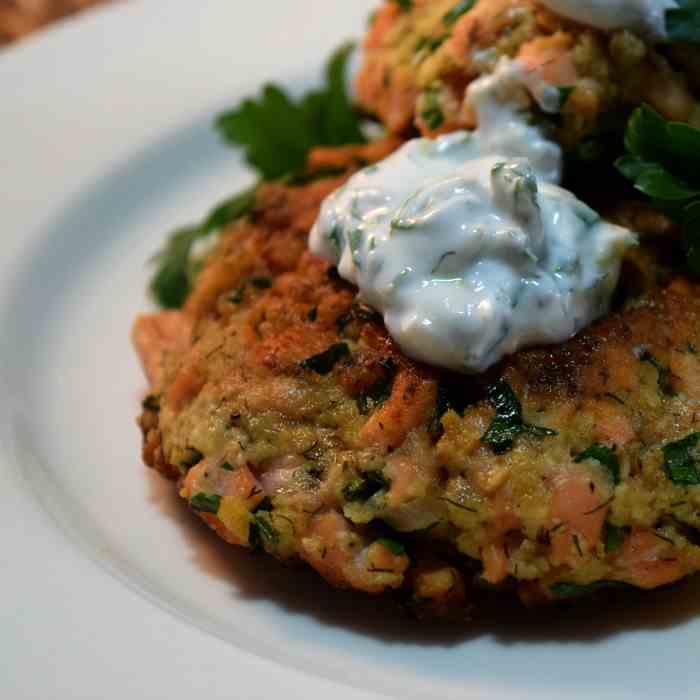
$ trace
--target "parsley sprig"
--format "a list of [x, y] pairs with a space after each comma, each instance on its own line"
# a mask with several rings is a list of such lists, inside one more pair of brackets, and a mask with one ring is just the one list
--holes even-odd
[[197, 492], [190, 500], [190, 506], [196, 511], [210, 513], [216, 515], [220, 507], [222, 498], [218, 495], [214, 494], [209, 494], [202, 492]]
[[[353, 106], [346, 89], [345, 76], [353, 45], [349, 43], [339, 48], [327, 63], [325, 84], [322, 89], [309, 92], [296, 101], [291, 98], [278, 85], [266, 84], [259, 99], [247, 99], [239, 106], [220, 115], [216, 121], [216, 127], [228, 144], [245, 148], [247, 162], [257, 170], [262, 181], [285, 177], [300, 183], [309, 150], [318, 145], [340, 145], [365, 142], [361, 127], [360, 115]], [[156, 302], [164, 308], [178, 308], [182, 306], [202, 265], [192, 253], [196, 242], [206, 238], [249, 213], [255, 202], [256, 186], [231, 197], [214, 208], [202, 222], [181, 228], [171, 233], [165, 246], [154, 258], [157, 267], [149, 286]]]
[[220, 115], [215, 125], [227, 143], [245, 148], [247, 162], [259, 171], [263, 179], [269, 180], [295, 174], [303, 170], [309, 150], [316, 146], [334, 146], [366, 142], [360, 127], [360, 119], [346, 91], [345, 79], [347, 64], [353, 49], [353, 43], [346, 43], [334, 53], [326, 67], [326, 83], [322, 90], [310, 92], [296, 102], [279, 86], [272, 84], [265, 85], [259, 98], [246, 100], [239, 106]]
[[179, 229], [171, 234], [165, 246], [154, 258], [158, 268], [151, 280], [150, 289], [156, 301], [164, 308], [178, 308], [182, 306], [190, 291], [194, 280], [199, 270], [198, 260], [191, 254], [196, 241], [207, 237], [214, 232], [239, 219], [250, 211], [255, 201], [255, 193], [257, 188], [253, 187], [234, 196], [215, 207], [201, 223]]
[[693, 272], [700, 274], [700, 130], [683, 123], [668, 121], [646, 104], [635, 110], [629, 121], [625, 136], [626, 154], [615, 162], [620, 173], [634, 183], [635, 188], [652, 199], [654, 205], [680, 224], [683, 229], [688, 265]]
[[678, 7], [666, 11], [666, 28], [669, 41], [676, 42], [700, 43], [700, 0], [677, 0]]

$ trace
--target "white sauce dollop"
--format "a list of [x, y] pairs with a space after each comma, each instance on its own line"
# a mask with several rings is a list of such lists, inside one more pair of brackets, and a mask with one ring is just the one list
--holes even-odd
[[528, 345], [563, 342], [606, 312], [618, 278], [621, 255], [635, 240], [628, 230], [608, 224], [572, 194], [552, 184], [538, 184], [528, 160], [494, 156], [470, 160], [471, 142], [467, 132], [458, 132], [433, 141], [420, 139], [410, 142], [379, 165], [361, 171], [326, 201], [311, 238], [312, 250], [337, 263], [341, 276], [359, 286], [362, 299], [382, 312], [390, 334], [410, 357], [463, 372], [481, 372], [504, 356]]
[[676, 0], [540, 0], [541, 3], [556, 13], [584, 24], [604, 30], [628, 29], [646, 37], [658, 40], [666, 39], [666, 12], [671, 9], [678, 9]]
[[636, 239], [630, 231], [607, 223], [569, 192], [555, 185], [561, 177], [562, 151], [527, 120], [533, 96], [545, 111], [557, 111], [560, 93], [514, 61], [504, 58], [495, 72], [472, 82], [466, 97], [477, 115], [479, 127], [472, 133], [461, 131], [433, 140], [415, 138], [383, 161], [361, 171], [326, 199], [310, 236], [311, 251], [337, 264], [341, 276], [359, 287], [361, 299], [382, 312], [388, 331], [406, 354], [418, 360], [464, 372], [481, 372], [506, 355], [528, 346], [563, 342], [606, 313], [618, 278], [622, 254]]
[[538, 128], [528, 123], [528, 116], [534, 98], [544, 112], [553, 113], [559, 112], [561, 105], [560, 91], [540, 78], [538, 73], [527, 69], [517, 61], [503, 57], [492, 74], [486, 74], [469, 84], [465, 100], [476, 114], [478, 126], [463, 157], [472, 158], [496, 154], [528, 158], [540, 178], [548, 182], [558, 183], [561, 179], [563, 158], [559, 145], [544, 137]]

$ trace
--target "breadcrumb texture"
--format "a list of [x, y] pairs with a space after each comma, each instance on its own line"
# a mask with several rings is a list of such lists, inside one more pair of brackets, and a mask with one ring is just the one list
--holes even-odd
[[[364, 44], [364, 62], [356, 83], [360, 102], [394, 133], [407, 133], [415, 126], [426, 136], [475, 126], [475, 118], [464, 98], [467, 85], [481, 74], [492, 71], [501, 56], [516, 58], [551, 83], [570, 91], [555, 127], [557, 140], [570, 149], [591, 133], [605, 130], [610, 122], [630, 107], [647, 101], [668, 119], [698, 123], [700, 114], [684, 73], [673, 66], [666, 56], [627, 30], [606, 34], [559, 17], [534, 0], [480, 0], [467, 11], [463, 10], [472, 3], [455, 0], [413, 0], [408, 9], [393, 0], [386, 0], [373, 17]], [[687, 68], [690, 76], [698, 74], [698, 55], [690, 55], [687, 49], [678, 48], [674, 60]], [[434, 115], [437, 104], [443, 119], [425, 118], [426, 114]]]
[[[648, 205], [596, 178], [597, 188], [612, 194], [599, 208], [610, 218], [639, 232], [642, 244], [628, 254], [612, 313], [566, 344], [518, 353], [480, 376], [457, 375], [410, 361], [389, 337], [379, 314], [358, 302], [355, 289], [306, 248], [321, 202], [360, 166], [384, 158], [415, 128], [427, 135], [476, 125], [462, 98], [470, 80], [493, 69], [500, 56], [518, 57], [551, 82], [570, 89], [553, 135], [565, 148], [577, 145], [615, 111], [647, 100], [668, 118], [693, 122], [697, 108], [685, 78], [663, 56], [627, 31], [606, 35], [560, 19], [531, 0], [482, 0], [471, 7], [453, 0], [414, 0], [409, 10], [385, 1], [371, 22], [357, 85], [361, 103], [379, 116], [393, 136], [366, 146], [318, 149], [309, 154], [308, 171], [347, 171], [344, 175], [299, 185], [271, 183], [260, 186], [252, 212], [222, 233], [182, 311], [140, 316], [132, 334], [151, 385], [141, 418], [144, 462], [177, 481], [180, 494], [198, 516], [229, 543], [264, 551], [285, 562], [305, 562], [335, 586], [379, 594], [391, 591], [420, 616], [463, 616], [487, 597], [509, 594], [533, 604], [624, 586], [647, 590], [670, 584], [700, 569], [700, 454], [700, 286], [676, 274], [680, 252], [678, 228]], [[426, 98], [439, 103], [444, 122], [431, 131], [420, 116]], [[676, 65], [698, 59], [686, 53], [675, 57]]]
[[[671, 583], [700, 569], [700, 487], [673, 483], [665, 465], [664, 447], [700, 429], [700, 288], [679, 277], [671, 281], [654, 266], [654, 255], [639, 253], [625, 263], [625, 276], [635, 280], [635, 293], [611, 315], [565, 345], [519, 353], [483, 375], [471, 377], [442, 372], [411, 361], [394, 345], [377, 314], [357, 302], [355, 289], [306, 249], [307, 236], [323, 198], [344, 181], [340, 176], [297, 187], [272, 183], [260, 187], [252, 214], [223, 232], [183, 310], [139, 317], [132, 333], [151, 384], [141, 417], [144, 462], [177, 481], [180, 494], [209, 526], [231, 544], [261, 549], [283, 561], [305, 561], [333, 585], [377, 594], [393, 590], [418, 613], [434, 616], [464, 614], [485, 590], [517, 593], [528, 603], [548, 601], [567, 588], [612, 582], [648, 589]], [[496, 416], [491, 390], [508, 385], [522, 408], [522, 424], [548, 429], [517, 431], [508, 450], [498, 453], [485, 437]], [[397, 145], [390, 140], [366, 147], [316, 151], [310, 162], [352, 168], [357, 161], [376, 161]], [[618, 478], [597, 459], [581, 457], [592, 445], [607, 449], [618, 465]]]

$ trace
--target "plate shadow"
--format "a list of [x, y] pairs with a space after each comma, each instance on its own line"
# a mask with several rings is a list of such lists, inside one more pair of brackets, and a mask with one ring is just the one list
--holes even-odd
[[172, 520], [185, 536], [191, 561], [208, 576], [228, 582], [234, 597], [271, 602], [286, 613], [312, 618], [324, 626], [341, 628], [391, 643], [451, 647], [480, 636], [489, 636], [503, 644], [526, 643], [594, 643], [625, 632], [644, 630], [661, 630], [683, 624], [700, 613], [700, 577], [693, 578], [662, 591], [634, 592], [625, 596], [529, 610], [517, 602], [500, 599], [479, 612], [472, 621], [456, 623], [415, 621], [387, 596], [374, 597], [355, 592], [333, 589], [306, 565], [285, 566], [267, 555], [255, 553], [225, 543], [188, 511], [173, 484], [149, 469], [145, 475], [149, 485], [151, 503]]

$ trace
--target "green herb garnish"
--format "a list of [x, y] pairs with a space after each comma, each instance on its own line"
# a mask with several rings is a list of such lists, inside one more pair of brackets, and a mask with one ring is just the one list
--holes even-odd
[[700, 273], [700, 130], [683, 123], [668, 121], [646, 104], [634, 111], [629, 120], [625, 136], [626, 155], [616, 161], [616, 167], [621, 174], [634, 183], [635, 188], [652, 199], [654, 204], [683, 227], [688, 266], [693, 272]]
[[[271, 500], [268, 496], [264, 496], [262, 500], [257, 505], [254, 509], [252, 513], [257, 513], [266, 511], [270, 511], [274, 508]], [[251, 494], [247, 497], [249, 498], [259, 493], [259, 490], [254, 486]]]
[[446, 26], [451, 27], [457, 22], [459, 18], [473, 8], [476, 3], [476, 0], [462, 0], [443, 16], [443, 22]]
[[568, 101], [572, 93], [576, 90], [576, 86], [561, 86], [557, 88], [559, 99], [559, 111], [561, 111], [564, 107]]
[[360, 501], [366, 501], [378, 492], [389, 490], [391, 482], [384, 475], [381, 471], [375, 470], [366, 472], [357, 478], [345, 485], [342, 491], [344, 499], [349, 502]]
[[[245, 100], [240, 106], [221, 115], [216, 121], [216, 126], [226, 141], [245, 148], [248, 163], [258, 170], [263, 181], [287, 176], [292, 182], [302, 177], [308, 153], [314, 146], [334, 146], [367, 142], [360, 128], [360, 115], [350, 102], [345, 85], [345, 73], [353, 44], [346, 44], [334, 53], [326, 68], [326, 83], [322, 89], [310, 92], [297, 101], [292, 100], [278, 85], [266, 85], [259, 100]], [[227, 200], [213, 210], [202, 223], [182, 228], [172, 233], [165, 247], [156, 257], [158, 267], [149, 287], [157, 302], [165, 308], [179, 308], [184, 304], [200, 266], [192, 257], [192, 249], [196, 241], [206, 237], [247, 214], [255, 203], [255, 187]], [[242, 292], [233, 294], [231, 301], [236, 304], [242, 300]]]
[[672, 42], [685, 42], [697, 44], [700, 43], [700, 0], [676, 0], [678, 7], [674, 9], [670, 9], [666, 11], [666, 27], [668, 39]]
[[335, 225], [331, 230], [327, 237], [331, 243], [339, 259], [341, 255], [343, 247], [343, 230], [339, 225]]
[[395, 3], [399, 5], [402, 9], [406, 11], [410, 11], [413, 7], [413, 0], [394, 0]]
[[612, 479], [615, 485], [619, 484], [621, 479], [619, 459], [612, 449], [602, 444], [593, 444], [574, 458], [574, 463], [580, 463], [589, 459], [594, 460], [604, 467]]
[[337, 362], [342, 358], [350, 355], [350, 349], [346, 343], [339, 343], [333, 345], [325, 351], [304, 360], [299, 364], [302, 369], [310, 370], [321, 375], [326, 375], [330, 373]]
[[383, 546], [396, 556], [399, 556], [405, 553], [405, 546], [401, 543], [395, 540], [387, 538], [381, 538], [376, 541]]
[[[345, 71], [353, 45], [347, 44], [334, 53], [326, 67], [326, 84], [322, 90], [310, 92], [295, 103], [276, 85], [266, 85], [259, 100], [247, 100], [239, 107], [219, 116], [215, 124], [227, 142], [245, 147], [248, 162], [259, 171], [264, 180], [286, 176], [295, 184], [304, 177], [303, 170], [309, 150], [317, 145], [339, 145], [365, 142], [360, 126], [359, 116], [350, 102], [345, 85]], [[180, 307], [189, 293], [196, 269], [190, 258], [194, 242], [245, 214], [254, 203], [254, 191], [230, 200], [213, 212], [204, 224], [176, 232], [165, 251], [159, 256], [160, 268], [153, 281], [151, 287], [159, 303], [166, 307]], [[243, 301], [243, 289], [235, 291], [230, 298], [233, 304]], [[261, 277], [251, 282], [261, 290], [270, 286]]]
[[213, 514], [217, 514], [221, 503], [221, 496], [199, 492], [190, 499], [190, 505], [195, 511], [212, 513]]
[[360, 250], [363, 242], [363, 233], [362, 229], [355, 229], [350, 234], [348, 238], [349, 246], [352, 253], [353, 261], [355, 265], [358, 269], [362, 269], [362, 263], [360, 254]]
[[224, 462], [221, 466], [221, 470], [222, 469], [226, 471], [234, 471], [234, 467], [228, 462]]
[[496, 415], [489, 429], [481, 438], [483, 443], [490, 446], [496, 454], [503, 454], [513, 448], [515, 438], [522, 434], [529, 434], [536, 437], [545, 437], [558, 435], [556, 431], [546, 428], [525, 423], [522, 416], [522, 407], [511, 387], [505, 379], [501, 378], [487, 390], [488, 399], [496, 410]]
[[188, 450], [188, 456], [180, 462], [180, 467], [186, 470], [188, 470], [200, 462], [203, 458], [203, 454], [199, 451], [190, 447]]
[[700, 472], [698, 468], [698, 462], [694, 454], [695, 450], [700, 439], [700, 431], [689, 435], [683, 439], [676, 442], [666, 444], [662, 449], [664, 460], [664, 470], [670, 480], [675, 484], [685, 486], [691, 486], [700, 485]]
[[241, 218], [251, 210], [255, 200], [256, 186], [226, 200], [213, 209], [200, 224], [179, 229], [171, 234], [167, 243], [154, 259], [157, 265], [157, 270], [150, 283], [150, 289], [157, 303], [164, 308], [178, 308], [182, 306], [190, 291], [199, 266], [192, 256], [192, 248], [196, 241], [204, 238]]
[[604, 534], [605, 550], [606, 554], [610, 554], [616, 552], [623, 544], [629, 529], [624, 527], [618, 527], [606, 521]]
[[424, 95], [423, 108], [421, 112], [421, 117], [430, 131], [440, 128], [444, 122], [444, 115], [441, 108], [439, 99], [440, 95], [440, 90], [439, 86], [431, 86], [425, 90]]
[[271, 512], [266, 510], [258, 510], [251, 518], [249, 540], [252, 547], [258, 544], [267, 544], [270, 546], [274, 546], [278, 544], [280, 540], [280, 534], [273, 524]]
[[238, 107], [219, 116], [216, 125], [225, 140], [230, 144], [245, 147], [247, 162], [258, 170], [264, 181], [297, 174], [303, 170], [309, 150], [316, 146], [332, 146], [366, 142], [360, 127], [360, 116], [353, 106], [347, 93], [345, 81], [346, 68], [354, 46], [348, 42], [334, 53], [326, 67], [326, 83], [321, 90], [308, 93], [296, 102], [277, 85], [266, 84], [259, 99], [247, 99]]

